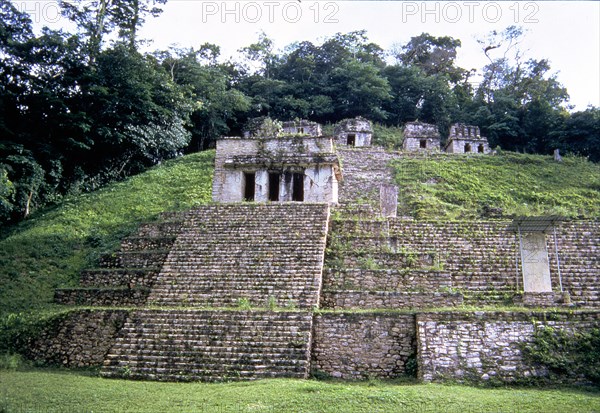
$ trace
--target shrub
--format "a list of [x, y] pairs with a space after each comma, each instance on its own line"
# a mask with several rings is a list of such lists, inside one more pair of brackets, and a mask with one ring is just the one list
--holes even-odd
[[526, 358], [547, 368], [551, 379], [560, 379], [577, 380], [582, 377], [600, 388], [600, 327], [586, 331], [578, 331], [571, 333], [567, 331], [551, 327], [540, 327], [534, 333], [533, 342], [525, 346], [524, 353]]

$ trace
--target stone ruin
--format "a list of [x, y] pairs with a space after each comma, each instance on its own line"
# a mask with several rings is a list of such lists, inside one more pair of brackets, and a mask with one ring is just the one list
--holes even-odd
[[[66, 367], [101, 367], [101, 376], [150, 380], [232, 380], [283, 377], [306, 378], [312, 375], [346, 379], [397, 378], [412, 374], [424, 381], [462, 380], [508, 382], [547, 378], [547, 371], [526, 361], [521, 350], [541, 325], [568, 331], [587, 330], [600, 327], [600, 226], [597, 221], [522, 220], [422, 221], [395, 216], [398, 191], [388, 162], [404, 155], [373, 146], [358, 149], [349, 147], [347, 134], [336, 150], [332, 137], [321, 136], [319, 125], [301, 120], [284, 123], [264, 119], [251, 123], [243, 137], [225, 137], [217, 143], [212, 204], [181, 213], [165, 213], [122, 241], [120, 249], [100, 259], [99, 268], [82, 271], [79, 288], [66, 288], [55, 291], [55, 302], [77, 307], [27, 345], [30, 357], [58, 363]], [[483, 142], [476, 127], [454, 126], [451, 141]], [[413, 123], [405, 129], [413, 137], [436, 136], [430, 125]], [[509, 305], [525, 307], [519, 311], [470, 311], [460, 308]], [[347, 127], [344, 131], [365, 132], [366, 125]], [[378, 210], [368, 203], [370, 196], [383, 206]], [[340, 183], [339, 165], [343, 161], [345, 180]], [[355, 135], [354, 144], [368, 142]], [[570, 293], [568, 302], [560, 292]]]
[[319, 123], [301, 119], [291, 121], [283, 122], [283, 132], [287, 134], [299, 135], [303, 135], [305, 134], [310, 136], [317, 137], [322, 136], [322, 128]]
[[403, 148], [404, 151], [414, 152], [439, 151], [441, 146], [440, 141], [440, 134], [436, 126], [431, 124], [416, 121], [414, 122], [409, 122], [404, 125], [403, 132], [404, 137]]
[[[442, 150], [447, 153], [458, 154], [474, 153], [487, 154], [491, 152], [487, 138], [481, 136], [479, 127], [460, 123], [456, 123], [451, 126], [448, 138]], [[407, 152], [439, 152], [441, 148], [440, 134], [436, 125], [416, 121], [406, 123], [403, 128], [404, 137], [403, 150]]]
[[289, 201], [338, 203], [338, 182], [342, 179], [338, 157], [334, 149], [332, 137], [322, 136], [320, 124], [302, 120], [283, 123], [282, 127], [273, 127], [274, 121], [266, 120], [253, 130], [246, 130], [243, 137], [225, 137], [217, 142], [214, 179], [213, 184], [213, 200], [217, 202], [240, 202], [244, 201], [267, 202], [284, 202]]
[[373, 131], [371, 122], [365, 118], [359, 117], [354, 117], [356, 118], [342, 120], [337, 125], [334, 132], [336, 144], [354, 147], [360, 147], [371, 146], [372, 137]]
[[449, 136], [443, 151], [450, 153], [457, 153], [461, 154], [466, 153], [475, 153], [486, 154], [490, 153], [490, 150], [487, 138], [481, 136], [479, 127], [460, 123], [456, 123], [451, 126]]

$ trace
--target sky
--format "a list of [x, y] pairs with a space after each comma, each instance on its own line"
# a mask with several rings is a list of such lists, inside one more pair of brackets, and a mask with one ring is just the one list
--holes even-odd
[[[461, 40], [462, 46], [458, 51], [457, 64], [466, 69], [480, 69], [488, 62], [476, 40], [493, 30], [500, 31], [511, 25], [521, 26], [527, 31], [521, 47], [525, 52], [525, 58], [548, 59], [559, 81], [566, 87], [575, 110], [584, 110], [589, 105], [600, 106], [600, 2], [585, 1], [378, 1], [278, 0], [242, 1], [170, 0], [163, 6], [164, 12], [157, 18], [149, 18], [140, 33], [141, 37], [149, 40], [146, 50], [166, 49], [171, 46], [196, 48], [207, 41], [221, 46], [222, 58], [234, 57], [239, 49], [256, 41], [262, 31], [275, 42], [276, 49], [280, 50], [292, 43], [306, 40], [317, 44], [338, 32], [345, 33], [357, 30], [366, 30], [369, 40], [388, 50], [395, 45], [405, 44], [412, 37], [425, 32], [437, 36], [450, 36]], [[64, 26], [65, 22], [58, 14], [55, 0], [45, 1], [12, 1], [19, 9], [28, 11], [37, 25], [47, 24], [52, 27]]]

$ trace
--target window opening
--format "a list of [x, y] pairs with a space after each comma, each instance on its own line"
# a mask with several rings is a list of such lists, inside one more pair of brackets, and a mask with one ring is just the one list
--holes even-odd
[[275, 202], [279, 201], [280, 174], [278, 173], [269, 173], [269, 201]]
[[355, 146], [356, 142], [356, 135], [354, 134], [348, 134], [347, 137], [347, 145], [350, 146]]
[[303, 202], [304, 200], [304, 173], [293, 173], [293, 184], [292, 197], [292, 201]]
[[253, 172], [245, 172], [244, 175], [244, 201], [254, 201], [255, 197], [255, 173]]
[[427, 141], [425, 140], [420, 140], [420, 148], [424, 148], [423, 149], [427, 148]]

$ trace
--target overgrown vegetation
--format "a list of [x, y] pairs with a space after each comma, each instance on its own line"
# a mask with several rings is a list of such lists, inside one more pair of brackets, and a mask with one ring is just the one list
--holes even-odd
[[578, 389], [549, 389], [513, 388], [481, 389], [464, 386], [398, 383], [373, 380], [357, 383], [305, 380], [266, 380], [251, 382], [210, 384], [196, 383], [170, 383], [106, 380], [80, 373], [46, 370], [22, 371], [0, 371], [0, 381], [3, 385], [0, 401], [0, 412], [25, 411], [43, 411], [146, 412], [150, 411], [171, 412], [253, 412], [358, 413], [395, 412], [400, 413], [427, 412], [510, 412], [531, 413], [596, 412], [600, 405], [600, 393]]
[[410, 159], [400, 159], [393, 162], [396, 182], [401, 187], [399, 201], [404, 213], [423, 219], [447, 219], [508, 216], [517, 215], [556, 214], [572, 218], [600, 218], [600, 166], [578, 157], [565, 157], [561, 163], [553, 161], [551, 157], [503, 152], [494, 156], [444, 155], [430, 158]]
[[81, 270], [94, 264], [101, 253], [114, 250], [122, 237], [129, 233], [142, 222], [154, 219], [162, 211], [184, 210], [210, 201], [214, 151], [208, 151], [172, 160], [123, 182], [112, 184], [98, 191], [80, 196], [68, 198], [55, 207], [40, 211], [29, 219], [13, 227], [6, 229], [0, 240], [0, 314], [44, 307], [50, 302], [55, 288], [76, 285]]
[[[421, 33], [389, 51], [370, 41], [365, 30], [333, 35], [316, 44], [301, 39], [278, 52], [274, 48], [274, 41], [263, 34], [228, 61], [220, 57], [220, 45], [204, 43], [197, 48], [160, 50], [142, 54], [138, 34], [145, 20], [159, 15], [166, 0], [110, 1], [59, 1], [55, 6], [74, 24], [71, 32], [47, 29], [36, 34], [30, 16], [15, 2], [0, 0], [0, 185], [0, 225], [21, 220], [34, 211], [76, 193], [91, 191], [139, 172], [166, 159], [212, 147], [219, 136], [239, 133], [249, 118], [268, 116], [282, 120], [304, 118], [332, 124], [348, 117], [361, 116], [394, 128], [416, 119], [436, 125], [444, 136], [453, 122], [477, 124], [493, 146], [547, 154], [556, 148], [600, 161], [600, 109], [594, 107], [572, 114], [568, 112], [568, 92], [558, 81], [547, 59], [527, 59], [520, 47], [525, 31], [512, 26], [479, 39], [481, 51], [490, 62], [476, 72], [482, 79], [476, 88], [471, 81], [474, 72], [457, 66], [456, 58], [461, 45], [460, 39]], [[401, 134], [376, 127], [375, 142], [390, 148], [399, 147]]]
[[569, 379], [573, 381], [589, 381], [600, 388], [600, 329], [596, 328], [585, 331], [574, 331], [570, 332], [563, 329], [546, 326], [537, 328], [534, 332], [532, 343], [524, 347], [524, 356], [531, 361], [547, 368], [549, 372], [549, 381]]

